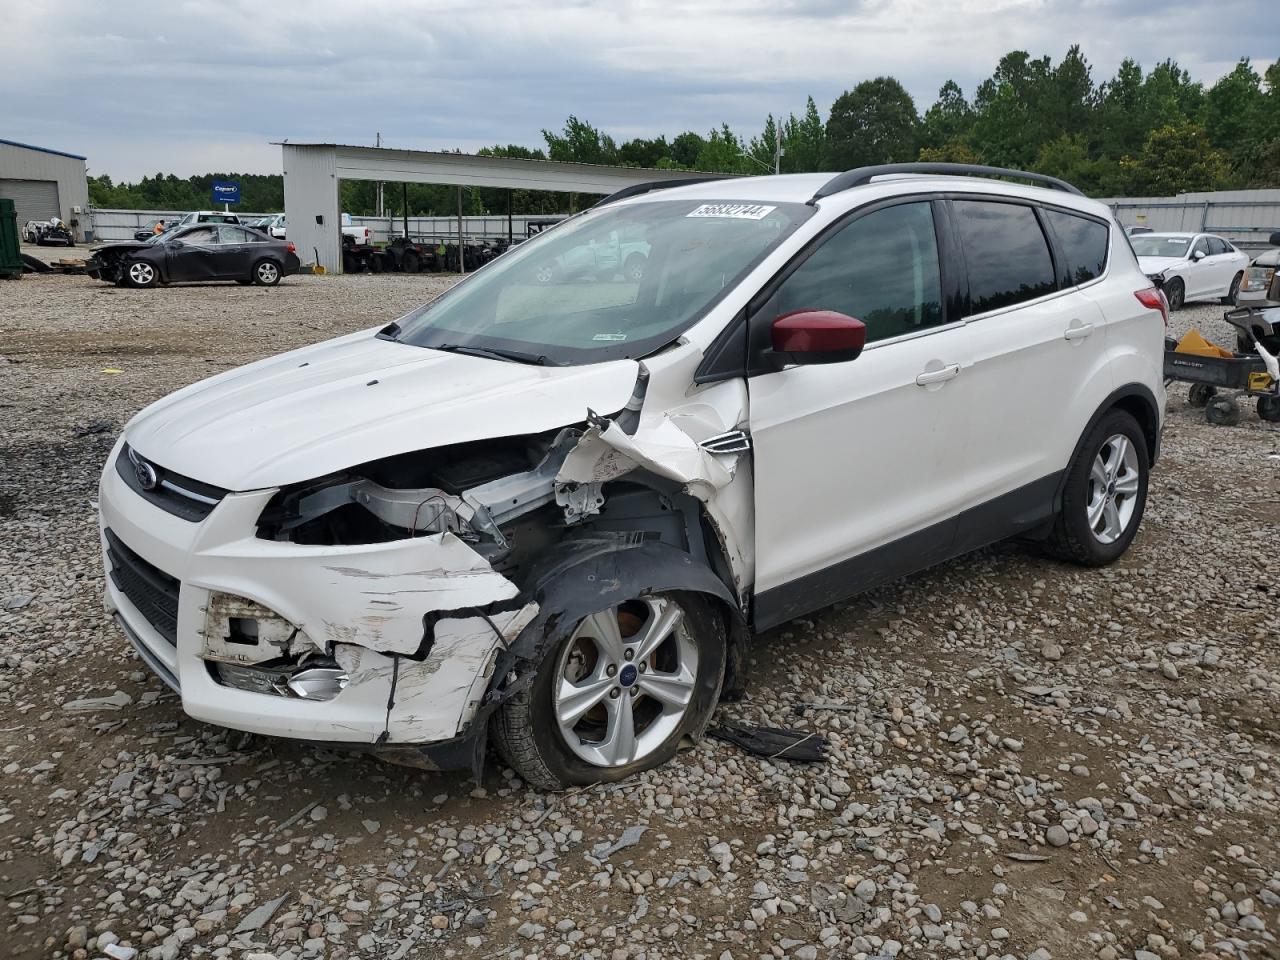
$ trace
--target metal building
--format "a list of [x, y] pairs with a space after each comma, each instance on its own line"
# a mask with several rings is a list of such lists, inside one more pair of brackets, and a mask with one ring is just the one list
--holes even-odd
[[47, 220], [57, 216], [69, 226], [78, 241], [85, 240], [85, 230], [90, 227], [88, 215], [89, 203], [85, 157], [56, 150], [0, 139], [0, 197], [15, 200], [19, 230], [27, 220]]
[[341, 269], [339, 183], [344, 179], [557, 191], [591, 194], [607, 194], [642, 182], [708, 176], [684, 171], [646, 169], [552, 161], [478, 156], [463, 154], [319, 143], [282, 143], [285, 209], [289, 240], [297, 245], [299, 256], [305, 261], [313, 259], [331, 272]]

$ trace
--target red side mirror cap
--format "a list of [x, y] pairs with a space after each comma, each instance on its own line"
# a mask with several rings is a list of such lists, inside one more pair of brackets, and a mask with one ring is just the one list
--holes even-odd
[[866, 341], [866, 328], [862, 321], [834, 311], [820, 310], [797, 310], [775, 318], [772, 328], [772, 350], [787, 362], [801, 364], [835, 363], [853, 360], [862, 352]]

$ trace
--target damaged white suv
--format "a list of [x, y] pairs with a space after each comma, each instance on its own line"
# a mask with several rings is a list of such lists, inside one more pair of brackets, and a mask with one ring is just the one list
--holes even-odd
[[[1071, 560], [1099, 566], [1123, 554], [1139, 526], [1163, 420], [1162, 354], [1166, 304], [1144, 276], [1109, 210], [1057, 180], [986, 168], [909, 164], [850, 172], [632, 187], [502, 256], [431, 304], [395, 322], [220, 374], [151, 405], [128, 424], [102, 475], [100, 505], [108, 605], [144, 660], [176, 691], [190, 716], [245, 731], [359, 746], [423, 768], [480, 767], [489, 737], [526, 782], [549, 788], [620, 778], [671, 758], [682, 739], [700, 737], [719, 698], [741, 688], [746, 636], [870, 587], [1014, 534], [1039, 539]], [[546, 282], [546, 268], [621, 234], [648, 247], [643, 277], [622, 267]], [[1042, 182], [1027, 187], [975, 173]]]

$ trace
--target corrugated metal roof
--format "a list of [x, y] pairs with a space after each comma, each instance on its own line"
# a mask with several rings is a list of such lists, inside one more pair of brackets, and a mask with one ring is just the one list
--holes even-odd
[[54, 155], [66, 157], [83, 161], [87, 161], [87, 157], [53, 149], [0, 138], [0, 144], [8, 145]]

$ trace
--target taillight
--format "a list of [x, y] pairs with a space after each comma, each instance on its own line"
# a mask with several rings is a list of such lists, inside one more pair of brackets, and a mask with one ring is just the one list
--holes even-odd
[[1159, 311], [1166, 329], [1169, 322], [1169, 311], [1168, 302], [1162, 291], [1153, 286], [1135, 292], [1135, 297], [1146, 308]]
[[296, 245], [292, 242], [288, 242], [286, 246], [287, 246], [287, 251], [292, 254], [296, 254]]

